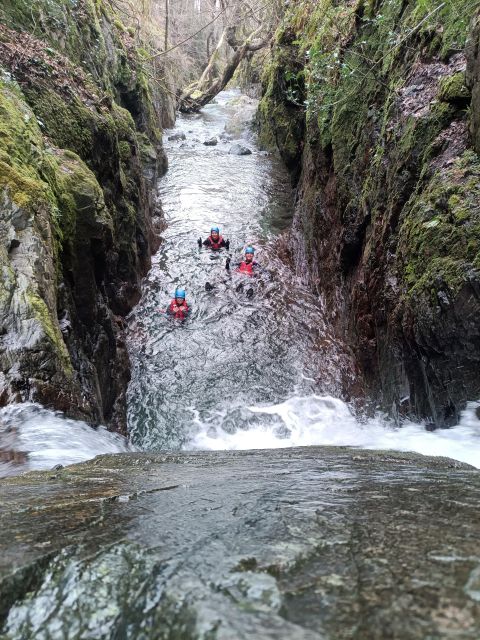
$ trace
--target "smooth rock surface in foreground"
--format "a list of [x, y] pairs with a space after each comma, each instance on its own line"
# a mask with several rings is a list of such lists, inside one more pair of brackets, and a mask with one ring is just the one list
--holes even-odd
[[330, 639], [478, 639], [480, 635], [480, 474], [454, 461], [408, 454], [356, 451], [345, 448], [310, 448], [251, 452], [165, 455], [127, 454], [99, 457], [92, 462], [49, 473], [34, 473], [1, 481], [0, 592], [1, 639], [105, 638], [230, 640], [239, 638]]

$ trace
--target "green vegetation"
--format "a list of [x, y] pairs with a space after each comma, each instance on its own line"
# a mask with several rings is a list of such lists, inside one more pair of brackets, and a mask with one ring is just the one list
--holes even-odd
[[436, 304], [436, 293], [440, 290], [446, 290], [454, 297], [468, 277], [480, 268], [480, 159], [474, 152], [468, 151], [455, 161], [452, 167], [441, 174], [436, 174], [420, 192], [415, 194], [407, 205], [403, 223], [400, 232], [399, 248], [404, 260], [404, 275], [410, 296], [421, 292], [432, 294], [432, 304]]
[[[452, 249], [465, 264], [474, 264], [479, 241], [470, 220], [477, 215], [478, 199], [469, 199], [471, 183], [458, 169], [438, 172], [433, 180], [427, 180], [429, 163], [438, 152], [437, 138], [455, 118], [461, 117], [470, 97], [463, 70], [434, 79], [419, 79], [418, 83], [437, 85], [432, 98], [421, 98], [416, 113], [409, 113], [412, 107], [406, 102], [402, 112], [402, 95], [422, 51], [447, 63], [449, 58], [464, 47], [472, 12], [480, 3], [469, 0], [447, 0], [443, 4], [429, 0], [397, 0], [342, 2], [331, 0], [303, 0], [290, 6], [277, 32], [272, 56], [263, 76], [263, 97], [259, 112], [261, 139], [265, 146], [278, 145], [284, 158], [298, 162], [302, 143], [316, 149], [331, 150], [337, 183], [337, 206], [355, 211], [369, 208], [373, 219], [396, 207], [406, 196], [398, 185], [401, 172], [411, 163], [414, 174], [409, 174], [408, 183], [414, 186], [414, 194], [402, 214], [406, 221], [401, 234], [410, 226], [421, 232], [422, 242], [428, 244], [430, 253], [421, 258], [422, 265], [430, 255], [431, 265], [419, 274], [412, 257], [421, 255], [417, 241], [402, 239], [402, 254], [407, 264], [405, 275], [409, 291], [418, 279], [434, 279], [436, 270], [445, 271], [444, 264], [436, 263], [435, 258], [445, 257], [446, 247], [430, 243], [440, 229], [413, 225], [413, 220], [427, 197], [431, 202], [437, 184], [454, 191], [458, 201], [452, 214], [457, 224]], [[304, 227], [315, 236], [314, 219], [304, 221]], [[438, 199], [443, 202], [445, 194], [438, 194]], [[389, 191], [385, 202], [385, 183]]]
[[[478, 316], [475, 293], [480, 279], [480, 160], [469, 145], [479, 150], [480, 108], [478, 97], [479, 59], [473, 60], [467, 79], [465, 56], [476, 57], [480, 32], [478, 25], [479, 0], [303, 0], [289, 4], [275, 38], [263, 79], [263, 94], [258, 117], [263, 145], [277, 146], [295, 178], [300, 180], [297, 225], [303, 232], [308, 267], [320, 277], [318, 287], [330, 307], [337, 310], [339, 295], [344, 297], [345, 326], [372, 386], [394, 393], [408, 384], [421, 406], [412, 409], [428, 415], [433, 403], [440, 408], [446, 400], [442, 379], [458, 375], [444, 366], [428, 371], [429, 380], [416, 378], [419, 368], [413, 365], [421, 351], [430, 363], [450, 352], [466, 361], [454, 393], [463, 400], [467, 386], [473, 398], [479, 392], [471, 372], [479, 363], [466, 352], [478, 343], [478, 335], [470, 318]], [[425, 383], [440, 391], [433, 401], [426, 399]], [[393, 371], [403, 356], [404, 371]], [[464, 48], [470, 36], [472, 46]]]
[[[55, 245], [48, 246], [50, 234], [48, 230], [50, 225], [54, 226], [58, 218], [58, 204], [49, 183], [41, 176], [40, 169], [45, 154], [45, 150], [40, 130], [32, 111], [27, 107], [18, 88], [12, 83], [0, 82], [0, 192], [3, 196], [4, 202], [9, 202], [13, 219], [4, 221], [13, 227], [21, 242], [23, 230], [31, 227], [39, 236], [39, 241], [45, 244], [46, 251], [51, 255], [55, 255]], [[42, 327], [46, 338], [50, 343], [65, 373], [71, 375], [70, 360], [57, 323], [55, 308], [49, 308], [38, 292], [43, 285], [36, 279], [25, 293], [24, 302], [26, 308], [24, 312], [25, 316], [35, 318]], [[9, 283], [1, 296], [3, 303], [7, 303], [15, 288], [15, 274], [6, 257], [2, 256], [4, 279]]]
[[[3, 211], [4, 245], [0, 250], [2, 331], [12, 334], [10, 344], [15, 345], [20, 326], [29, 326], [28, 345], [16, 351], [0, 350], [0, 365], [10, 387], [22, 395], [24, 389], [31, 389], [40, 402], [55, 403], [77, 416], [97, 419], [115, 391], [114, 373], [105, 373], [117, 355], [114, 337], [117, 330], [110, 307], [115, 305], [115, 314], [128, 309], [129, 301], [121, 299], [122, 283], [137, 285], [139, 274], [148, 262], [153, 200], [149, 194], [162, 162], [161, 131], [145, 61], [145, 51], [138, 51], [131, 34], [104, 0], [43, 0], [33, 3], [22, 0], [4, 0], [0, 7], [0, 199]], [[102, 333], [109, 336], [108, 347], [99, 358], [90, 352]], [[100, 286], [104, 278], [119, 284], [108, 293]], [[112, 389], [99, 391], [98, 380], [105, 381], [111, 375]], [[147, 178], [143, 162], [149, 166]]]

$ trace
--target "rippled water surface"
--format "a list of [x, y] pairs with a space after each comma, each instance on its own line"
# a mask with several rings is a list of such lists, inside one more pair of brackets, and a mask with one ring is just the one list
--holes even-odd
[[[292, 203], [288, 177], [278, 162], [260, 152], [238, 115], [247, 101], [236, 92], [227, 92], [197, 115], [179, 118], [175, 132], [185, 134], [185, 139], [166, 143], [171, 168], [159, 187], [168, 227], [145, 286], [143, 299], [130, 318], [130, 349], [134, 372], [129, 391], [129, 424], [132, 443], [144, 449], [248, 449], [320, 444], [331, 444], [418, 451], [425, 454], [451, 456], [480, 467], [480, 423], [475, 402], [468, 407], [458, 428], [429, 434], [421, 424], [407, 423], [401, 430], [379, 416], [361, 424], [339, 397], [354, 379], [351, 357], [326, 324], [320, 303], [309, 294], [286, 266], [278, 236], [291, 222]], [[207, 235], [211, 224], [218, 224], [231, 242], [231, 255], [237, 259], [246, 244], [253, 243], [264, 270], [254, 283], [255, 296], [251, 299], [236, 290], [242, 278], [227, 276], [224, 267], [226, 253], [214, 254], [197, 248], [196, 237]], [[193, 306], [192, 317], [183, 324], [168, 319], [162, 314], [177, 284], [186, 287], [188, 300]], [[253, 151], [252, 155], [238, 157], [228, 153], [231, 142], [219, 140], [225, 128]], [[212, 148], [202, 143], [215, 135], [220, 143]], [[204, 288], [207, 280], [217, 286], [210, 294]]]
[[[313, 297], [302, 288], [279, 257], [279, 247], [272, 241], [291, 222], [292, 202], [288, 176], [279, 162], [259, 151], [247, 127], [239, 124], [239, 114], [253, 110], [247, 99], [236, 92], [226, 92], [200, 114], [180, 118], [175, 131], [184, 133], [187, 139], [168, 142], [169, 171], [160, 184], [160, 196], [168, 225], [163, 242], [144, 286], [144, 297], [130, 319], [130, 348], [133, 364], [133, 379], [129, 392], [129, 426], [132, 441], [143, 448], [159, 450], [192, 445], [201, 430], [233, 432], [251, 427], [256, 419], [246, 407], [257, 403], [278, 403], [293, 395], [309, 393], [319, 387], [340, 392], [341, 379], [349, 368], [348, 356], [338, 348], [331, 348], [335, 341], [324, 324], [321, 310]], [[246, 244], [254, 244], [262, 273], [254, 278], [226, 273], [224, 251], [214, 254], [197, 246], [197, 237], [206, 237], [212, 224], [219, 225], [225, 238], [230, 238], [232, 261], [239, 260]], [[166, 318], [163, 313], [177, 285], [185, 286], [188, 300], [193, 309], [191, 316], [183, 325]], [[231, 140], [221, 140], [225, 128], [252, 151], [252, 155], [240, 156], [230, 154]], [[215, 146], [204, 146], [203, 141], [216, 135], [220, 142]], [[206, 281], [215, 285], [214, 292], [205, 291]], [[255, 291], [252, 298], [246, 294], [250, 286]]]

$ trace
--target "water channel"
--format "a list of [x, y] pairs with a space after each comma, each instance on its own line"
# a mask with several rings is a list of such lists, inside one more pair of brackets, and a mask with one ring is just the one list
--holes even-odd
[[[166, 221], [162, 244], [144, 281], [142, 300], [129, 316], [128, 339], [133, 375], [128, 394], [130, 443], [100, 428], [93, 432], [88, 426], [32, 404], [0, 409], [0, 450], [14, 449], [22, 454], [16, 461], [0, 461], [0, 476], [86, 460], [98, 454], [131, 450], [162, 451], [168, 450], [263, 449], [304, 445], [345, 445], [375, 449], [389, 449], [452, 457], [480, 468], [480, 402], [470, 402], [456, 428], [429, 433], [422, 424], [408, 423], [399, 428], [382, 415], [360, 421], [342, 399], [355, 380], [353, 358], [328, 325], [320, 302], [305, 288], [289, 267], [287, 230], [292, 218], [293, 200], [288, 177], [279, 160], [259, 150], [249, 124], [255, 112], [255, 102], [233, 90], [223, 93], [199, 114], [179, 117], [175, 130], [164, 133], [170, 169], [158, 186]], [[225, 259], [240, 260], [246, 244], [253, 244], [262, 271], [252, 279], [225, 270]], [[170, 320], [164, 312], [178, 285], [185, 286], [192, 313], [185, 323]], [[213, 253], [197, 247], [197, 237], [205, 238], [214, 223], [231, 242], [230, 250]], [[249, 155], [235, 155], [229, 151], [238, 142], [252, 151]], [[215, 286], [211, 292], [204, 289], [207, 281]], [[215, 136], [217, 145], [203, 144]]]

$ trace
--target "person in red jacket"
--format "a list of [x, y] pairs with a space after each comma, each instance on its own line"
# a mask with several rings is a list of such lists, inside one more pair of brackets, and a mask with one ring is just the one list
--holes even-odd
[[199, 238], [198, 241], [199, 249], [202, 245], [214, 251], [218, 251], [222, 248], [229, 250], [230, 246], [229, 239], [225, 240], [220, 234], [219, 227], [215, 226], [211, 228], [211, 232], [209, 236], [202, 243], [202, 238]]
[[171, 302], [167, 309], [167, 314], [178, 320], [185, 320], [190, 312], [190, 309], [186, 301], [186, 295], [185, 290], [181, 288], [177, 288], [175, 292], [175, 297]]
[[[258, 263], [254, 259], [254, 255], [255, 251], [252, 246], [248, 246], [245, 250], [244, 258], [241, 262], [236, 264], [236, 267], [235, 271], [246, 275], [253, 276], [257, 272], [258, 268]], [[230, 268], [230, 258], [227, 258], [226, 264], [226, 268], [229, 272]]]

